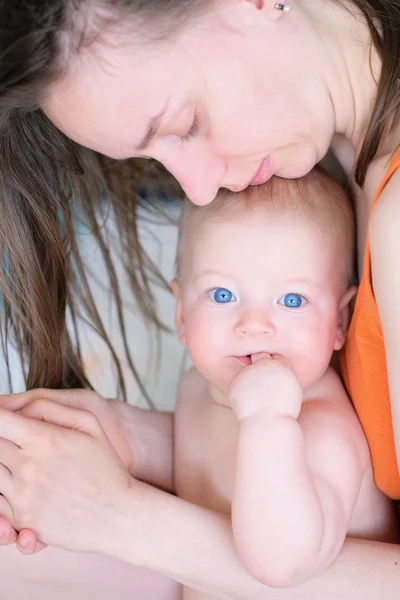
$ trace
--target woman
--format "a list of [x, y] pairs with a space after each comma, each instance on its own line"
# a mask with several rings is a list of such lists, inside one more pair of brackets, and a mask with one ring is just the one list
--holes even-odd
[[[56, 1], [39, 10], [27, 3], [2, 8], [7, 26], [2, 57], [2, 173], [4, 193], [1, 237], [6, 249], [7, 269], [3, 271], [7, 318], [29, 360], [28, 387], [62, 387], [87, 384], [74, 343], [64, 329], [66, 302], [73, 311], [76, 299], [70, 279], [83, 297], [88, 294], [71, 275], [68, 251], [78, 258], [71, 222], [71, 199], [78, 199], [90, 223], [95, 224], [94, 197], [118, 191], [114, 178], [98, 168], [103, 161], [73, 147], [59, 131], [78, 143], [115, 159], [146, 157], [158, 160], [176, 178], [193, 203], [211, 202], [219, 186], [236, 190], [262, 183], [274, 173], [283, 177], [300, 177], [325, 155], [331, 142], [350, 177], [354, 173], [362, 257], [364, 249], [367, 214], [376, 185], [384, 176], [383, 162], [397, 149], [400, 63], [398, 36], [400, 9], [398, 1], [358, 0], [354, 2], [303, 0], [290, 5], [264, 0], [195, 1], [188, 4], [177, 1]], [[43, 541], [73, 550], [93, 551], [155, 570], [217, 598], [293, 598], [294, 591], [269, 590], [251, 578], [236, 561], [229, 521], [223, 516], [182, 501], [141, 481], [169, 489], [172, 458], [171, 419], [164, 416], [158, 432], [165, 431], [163, 451], [151, 444], [156, 427], [147, 431], [143, 462], [132, 466], [133, 479], [125, 469], [130, 464], [110, 430], [109, 417], [87, 392], [70, 395], [44, 390], [5, 399], [7, 407], [23, 414], [0, 411], [1, 459], [4, 495], [24, 518], [14, 524], [34, 551], [32, 535], [24, 526], [35, 527]], [[335, 564], [321, 576], [295, 589], [296, 598], [388, 598], [397, 596], [399, 550], [395, 546], [348, 540]], [[32, 482], [32, 497], [11, 489], [15, 446], [29, 458], [24, 476]], [[132, 199], [127, 188], [115, 204], [122, 228], [132, 225]], [[124, 432], [125, 437], [135, 458], [135, 435]], [[14, 534], [3, 522], [3, 540], [12, 542]], [[4, 498], [2, 514], [12, 520], [11, 509]], [[135, 240], [127, 232], [124, 249], [129, 250]], [[38, 479], [45, 494], [34, 496]], [[80, 283], [85, 272], [77, 260]], [[103, 431], [120, 454], [118, 459]], [[61, 429], [28, 417], [49, 421]], [[30, 505], [30, 515], [19, 509]]]

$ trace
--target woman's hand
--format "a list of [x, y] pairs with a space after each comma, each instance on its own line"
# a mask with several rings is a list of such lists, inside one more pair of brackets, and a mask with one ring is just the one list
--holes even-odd
[[117, 406], [122, 402], [105, 399], [93, 391], [81, 389], [55, 390], [50, 389], [37, 389], [26, 392], [0, 396], [0, 407], [14, 412], [18, 412], [24, 416], [57, 424], [52, 417], [59, 413], [45, 410], [49, 401], [93, 414], [95, 417], [128, 471], [132, 470], [133, 460], [132, 450], [126, 438], [125, 432]]
[[[133, 462], [132, 451], [127, 441], [118, 408], [122, 403], [116, 400], [107, 400], [92, 391], [80, 389], [61, 390], [45, 389], [37, 389], [26, 392], [0, 396], [0, 406], [28, 417], [44, 421], [45, 409], [49, 400], [66, 406], [87, 411], [95, 415], [101, 426], [126, 467], [131, 471]], [[0, 498], [0, 546], [16, 543], [20, 552], [27, 555], [36, 553], [46, 547], [43, 543], [37, 541], [34, 533], [30, 530], [22, 530], [18, 533], [12, 526], [13, 520], [9, 505], [4, 498]]]
[[0, 408], [0, 492], [11, 507], [14, 527], [19, 530], [29, 527], [44, 542], [67, 549], [79, 551], [101, 551], [104, 540], [112, 538], [114, 518], [123, 518], [125, 493], [134, 485], [134, 481], [115, 452], [96, 418], [92, 414], [48, 401], [41, 403], [42, 422]]
[[[50, 418], [45, 409], [50, 400], [66, 406], [89, 412], [95, 415], [101, 426], [123, 462], [133, 477], [169, 491], [173, 491], [173, 414], [150, 411], [129, 405], [118, 400], [106, 400], [94, 392], [86, 390], [63, 390], [39, 389], [17, 394], [0, 396], [0, 406], [38, 420], [45, 420]], [[33, 531], [24, 530], [18, 534], [17, 549], [24, 554], [33, 554], [45, 546], [37, 541]], [[17, 534], [11, 525], [13, 521], [4, 519], [7, 514], [0, 501], [0, 546], [15, 543]]]

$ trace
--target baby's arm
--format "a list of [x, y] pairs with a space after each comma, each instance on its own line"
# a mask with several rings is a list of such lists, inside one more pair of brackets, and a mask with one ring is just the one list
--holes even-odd
[[337, 376], [330, 370], [313, 391], [313, 396], [302, 404], [302, 392], [291, 369], [282, 359], [267, 359], [254, 364], [241, 373], [232, 387], [232, 406], [240, 421], [236, 476], [232, 507], [232, 521], [236, 550], [250, 574], [266, 585], [279, 586], [295, 585], [318, 573], [330, 564], [342, 547], [368, 462], [368, 451], [360, 426]]
[[381, 194], [378, 202], [372, 214], [370, 233], [372, 278], [374, 293], [376, 300], [383, 332], [393, 426], [398, 469], [400, 473], [400, 329], [400, 280], [399, 273], [400, 239], [399, 231], [400, 225], [400, 174], [398, 170], [393, 176]]
[[173, 467], [174, 413], [155, 411], [143, 409], [129, 405], [118, 400], [111, 400], [112, 405], [120, 421], [126, 439], [134, 457], [132, 467], [130, 471], [135, 478], [170, 492], [174, 494]]

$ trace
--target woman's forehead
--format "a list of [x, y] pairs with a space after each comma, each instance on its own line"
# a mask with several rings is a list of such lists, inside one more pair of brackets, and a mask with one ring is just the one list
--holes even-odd
[[193, 69], [196, 67], [181, 47], [168, 44], [163, 49], [161, 45], [150, 52], [137, 52], [128, 47], [124, 50], [106, 46], [95, 53], [85, 53], [65, 75], [51, 85], [42, 103], [42, 108], [51, 121], [70, 138], [85, 146], [116, 158], [123, 158], [134, 155], [133, 148], [137, 146], [145, 133], [148, 122], [162, 112], [168, 103], [174, 103], [175, 98], [182, 98], [182, 102], [189, 94], [193, 94], [194, 84]]

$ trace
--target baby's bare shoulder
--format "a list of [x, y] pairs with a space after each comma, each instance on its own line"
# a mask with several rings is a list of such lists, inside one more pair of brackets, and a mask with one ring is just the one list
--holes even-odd
[[338, 375], [333, 369], [329, 368], [322, 378], [307, 393], [307, 401], [304, 402], [299, 419], [307, 436], [312, 439], [321, 438], [324, 443], [329, 439], [339, 440], [340, 444], [345, 440], [351, 441], [351, 445], [356, 446], [361, 460], [365, 468], [369, 463], [369, 452], [363, 431], [349, 397], [341, 380]]
[[177, 411], [183, 409], [188, 410], [195, 407], [199, 402], [203, 402], [209, 395], [207, 385], [204, 379], [198, 371], [193, 366], [183, 374], [178, 385], [177, 402], [176, 409]]
[[195, 367], [192, 367], [184, 372], [179, 382], [179, 393], [184, 391], [202, 389], [207, 385], [203, 377]]
[[351, 406], [350, 401], [344, 386], [339, 376], [333, 368], [329, 367], [322, 377], [308, 390], [305, 393], [304, 402], [317, 400], [330, 402], [341, 403]]
[[206, 382], [200, 373], [195, 368], [191, 368], [184, 373], [181, 378], [178, 387], [176, 410], [176, 421], [180, 422], [184, 421], [186, 427], [189, 421], [197, 420], [203, 415], [208, 412], [211, 400]]

